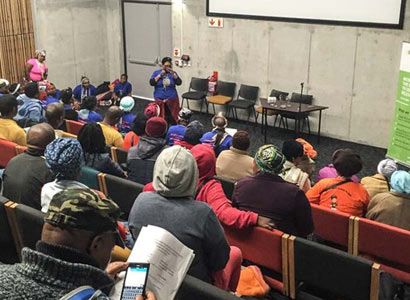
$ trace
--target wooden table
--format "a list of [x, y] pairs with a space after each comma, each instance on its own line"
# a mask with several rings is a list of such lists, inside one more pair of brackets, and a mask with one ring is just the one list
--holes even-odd
[[261, 98], [260, 100], [262, 108], [262, 124], [264, 132], [264, 142], [266, 145], [267, 139], [267, 119], [268, 111], [271, 110], [277, 113], [282, 114], [293, 115], [295, 120], [295, 135], [299, 134], [300, 122], [306, 113], [314, 112], [319, 110], [319, 117], [318, 130], [317, 135], [318, 143], [320, 143], [320, 135], [321, 127], [322, 111], [329, 108], [329, 107], [313, 105], [305, 104], [300, 104], [296, 102], [284, 101], [278, 101], [275, 103], [268, 103], [267, 99]]

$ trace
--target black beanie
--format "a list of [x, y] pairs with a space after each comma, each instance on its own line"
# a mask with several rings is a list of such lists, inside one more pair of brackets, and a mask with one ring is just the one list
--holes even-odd
[[282, 146], [282, 152], [285, 156], [288, 161], [292, 161], [294, 158], [301, 157], [304, 155], [304, 149], [302, 144], [294, 140], [288, 140], [290, 141], [285, 141]]
[[351, 151], [340, 151], [336, 156], [333, 161], [333, 164], [336, 170], [340, 176], [346, 177], [350, 177], [360, 172], [362, 168], [362, 163], [361, 159], [359, 155], [354, 153]]

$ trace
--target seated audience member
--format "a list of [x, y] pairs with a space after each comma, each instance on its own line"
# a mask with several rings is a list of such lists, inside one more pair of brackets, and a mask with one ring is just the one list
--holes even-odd
[[9, 94], [9, 81], [5, 79], [0, 79], [0, 97], [6, 94]]
[[254, 165], [256, 175], [246, 177], [238, 181], [233, 192], [233, 202], [241, 210], [253, 211], [260, 215], [271, 219], [274, 223], [276, 228], [286, 233], [298, 236], [305, 237], [313, 231], [313, 223], [310, 204], [303, 191], [299, 189], [296, 185], [286, 182], [278, 175], [282, 171], [286, 158], [274, 145], [266, 145], [259, 148], [255, 156]]
[[78, 112], [73, 109], [73, 96], [71, 87], [66, 89], [62, 90], [60, 94], [60, 101], [63, 103], [65, 111], [65, 119], [69, 120], [78, 121]]
[[38, 100], [39, 94], [39, 88], [37, 82], [29, 82], [25, 87], [25, 94], [19, 96], [17, 100], [23, 101], [23, 104], [19, 106], [17, 115], [15, 119], [21, 127], [29, 127], [36, 124], [41, 123], [45, 120], [44, 115], [45, 115], [44, 110], [42, 104], [40, 100]]
[[106, 145], [105, 140], [102, 129], [100, 125], [94, 123], [90, 123], [83, 126], [80, 130], [79, 134], [77, 138], [81, 145], [84, 153], [84, 165], [91, 168], [95, 169], [103, 173], [109, 174], [120, 177], [125, 178], [125, 175], [120, 166], [116, 163], [112, 161], [108, 153], [106, 153]]
[[78, 113], [79, 121], [85, 123], [95, 123], [103, 121], [103, 117], [98, 113], [95, 111], [97, 107], [97, 101], [95, 96], [89, 96], [91, 97], [86, 97], [84, 98], [81, 106], [82, 108]]
[[296, 141], [302, 144], [302, 145], [304, 149], [304, 154], [301, 160], [298, 164], [298, 168], [299, 168], [306, 173], [311, 177], [313, 174], [316, 168], [316, 164], [315, 160], [317, 157], [317, 152], [310, 143], [305, 140], [301, 138], [297, 138]]
[[22, 84], [16, 83], [14, 83], [9, 86], [9, 94], [13, 95], [13, 96], [17, 97], [23, 94], [24, 94], [24, 86]]
[[366, 215], [366, 218], [389, 225], [398, 227], [406, 230], [410, 230], [410, 174], [402, 169], [393, 173], [391, 177], [391, 191], [389, 192], [379, 193], [372, 198], [368, 207], [368, 211]]
[[4, 95], [0, 97], [0, 138], [17, 144], [22, 146], [26, 146], [26, 134], [24, 130], [12, 119], [16, 116], [17, 112], [18, 103], [16, 99], [13, 95]]
[[144, 111], [144, 115], [148, 117], [149, 118], [155, 117], [159, 117], [160, 113], [160, 109], [159, 105], [153, 102], [151, 102], [145, 107]]
[[145, 134], [145, 129], [147, 120], [148, 122], [148, 117], [143, 114], [144, 113], [138, 112], [136, 115], [136, 117], [133, 122], [131, 129], [131, 131], [126, 134], [124, 138], [123, 149], [128, 150], [132, 147], [136, 146], [138, 144], [140, 137], [144, 136]]
[[54, 102], [50, 104], [49, 104], [46, 109], [46, 119], [47, 123], [51, 125], [54, 128], [55, 132], [56, 138], [61, 138], [63, 135], [63, 131], [59, 129], [64, 123], [65, 114], [65, 110], [63, 104], [59, 103], [54, 103]]
[[78, 140], [70, 138], [58, 138], [49, 144], [46, 149], [45, 154], [46, 164], [55, 177], [55, 180], [44, 185], [41, 192], [41, 202], [42, 210], [45, 214], [48, 210], [51, 200], [57, 193], [67, 189], [88, 189], [88, 187], [78, 181], [81, 174], [81, 167], [83, 159], [83, 151]]
[[369, 196], [365, 188], [359, 183], [353, 182], [351, 178], [353, 174], [357, 174], [362, 168], [362, 162], [360, 156], [350, 151], [340, 151], [333, 162], [334, 167], [337, 171], [338, 177], [334, 178], [329, 178], [323, 179], [315, 184], [306, 194], [310, 202], [356, 216], [361, 216], [365, 215], [367, 207], [369, 203]]
[[390, 179], [392, 174], [397, 170], [397, 166], [394, 160], [388, 159], [383, 159], [378, 165], [377, 169], [378, 173], [373, 176], [366, 177], [362, 178], [361, 183], [369, 194], [370, 200], [376, 195], [380, 193], [386, 193], [390, 191]]
[[127, 159], [128, 178], [133, 181], [142, 184], [146, 184], [152, 181], [153, 169], [154, 164], [157, 158], [166, 145], [165, 142], [165, 135], [167, 131], [167, 123], [162, 117], [153, 117], [147, 121], [145, 130], [146, 136], [140, 138], [137, 145], [129, 149]]
[[123, 114], [122, 110], [116, 106], [111, 106], [107, 111], [103, 121], [98, 123], [101, 127], [104, 135], [106, 144], [112, 146], [119, 148], [123, 148], [123, 138], [122, 136], [115, 127], [121, 118]]
[[54, 129], [48, 124], [43, 123], [32, 126], [27, 133], [27, 143], [28, 149], [23, 153], [13, 158], [6, 167], [3, 175], [4, 181], [4, 185], [3, 196], [15, 202], [24, 204], [39, 210], [41, 209], [41, 190], [43, 185], [54, 180], [54, 176], [49, 170], [43, 156], [47, 145], [55, 139], [55, 134]]
[[[133, 236], [136, 240], [143, 226], [152, 225], [163, 228], [172, 234], [185, 245], [194, 251], [196, 257], [187, 273], [206, 282], [214, 282], [216, 286], [221, 281], [211, 277], [217, 272], [221, 271], [229, 264], [230, 248], [225, 238], [223, 229], [211, 207], [204, 203], [194, 200], [195, 191], [198, 185], [198, 170], [195, 160], [190, 151], [180, 146], [174, 146], [164, 150], [159, 156], [155, 164], [153, 186], [157, 193], [149, 192], [141, 193], [135, 201], [129, 216], [129, 227]], [[227, 274], [225, 282], [231, 281], [237, 281], [222, 288], [232, 287], [236, 288], [239, 277], [235, 271], [232, 277]], [[239, 272], [239, 265], [234, 268]]]
[[201, 143], [200, 140], [204, 133], [205, 132], [204, 127], [199, 121], [195, 120], [194, 120], [187, 125], [184, 135], [183, 139], [180, 141], [175, 141], [174, 145], [179, 145], [184, 147], [190, 150], [190, 149], [196, 145]]
[[74, 99], [79, 102], [82, 103], [83, 99], [86, 97], [96, 96], [96, 90], [94, 85], [90, 84], [90, 81], [88, 77], [84, 76], [82, 76], [81, 80], [81, 84], [76, 86], [73, 91]]
[[122, 74], [118, 83], [116, 83], [114, 89], [114, 93], [120, 92], [119, 93], [120, 98], [127, 96], [131, 96], [132, 92], [132, 86], [130, 82], [128, 82], [128, 77], [126, 74]]
[[[117, 274], [127, 268], [127, 263], [110, 263], [111, 253], [115, 245], [117, 237], [117, 224], [120, 214], [120, 209], [112, 200], [101, 198], [95, 193], [89, 190], [73, 189], [63, 191], [55, 195], [51, 201], [49, 210], [45, 215], [41, 238], [37, 243], [35, 249], [23, 248], [21, 253], [23, 262], [12, 265], [0, 264], [0, 299], [19, 299], [42, 300], [60, 299], [69, 292], [81, 286], [87, 285], [108, 295]], [[109, 299], [104, 294], [92, 299]]]
[[120, 102], [120, 108], [123, 112], [123, 114], [119, 122], [119, 131], [124, 134], [125, 134], [131, 131], [132, 125], [136, 117], [136, 115], [132, 113], [131, 112], [134, 107], [135, 103], [134, 99], [129, 96], [125, 96], [127, 97], [122, 98]]
[[[332, 156], [332, 161], [333, 163], [326, 166], [319, 170], [316, 180], [316, 182], [318, 182], [323, 179], [328, 178], [334, 178], [338, 177], [338, 175], [337, 171], [334, 166], [334, 162], [337, 158], [339, 154], [347, 152], [354, 153], [353, 150], [349, 149], [339, 149], [334, 152]], [[352, 181], [358, 183], [360, 182], [360, 180], [356, 175], [352, 175], [351, 178]]]
[[59, 103], [59, 99], [57, 97], [57, 90], [54, 84], [50, 82], [47, 88], [47, 96], [45, 104], [47, 106], [52, 103]]
[[218, 157], [216, 161], [216, 173], [218, 176], [226, 178], [230, 180], [237, 181], [242, 178], [249, 176], [254, 175], [253, 164], [253, 158], [249, 156], [247, 151], [250, 145], [250, 141], [248, 133], [245, 131], [237, 131], [234, 135], [232, 139], [232, 145], [229, 150], [223, 151]]
[[180, 141], [183, 140], [186, 128], [186, 127], [189, 123], [190, 119], [193, 115], [192, 111], [186, 108], [183, 108], [179, 111], [177, 125], [170, 126], [167, 133], [166, 138], [166, 142], [168, 146], [173, 146], [176, 141]]
[[286, 161], [284, 164], [284, 168], [279, 175], [281, 177], [286, 181], [297, 185], [301, 189], [306, 193], [311, 187], [310, 179], [308, 174], [298, 168], [298, 165], [302, 159], [304, 155], [304, 150], [302, 144], [294, 140], [293, 140], [283, 142], [282, 151], [283, 155], [286, 157]]
[[225, 130], [228, 124], [227, 120], [222, 113], [218, 113], [217, 115], [212, 118], [212, 126], [215, 128], [211, 132], [205, 133], [201, 139], [201, 143], [212, 145], [214, 149], [217, 158], [221, 152], [225, 150], [229, 150], [232, 145], [232, 138]]

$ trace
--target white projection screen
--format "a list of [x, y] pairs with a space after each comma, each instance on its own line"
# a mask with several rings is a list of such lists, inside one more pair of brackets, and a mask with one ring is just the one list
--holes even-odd
[[250, 0], [207, 0], [207, 16], [273, 20], [294, 22], [345, 25], [388, 28], [402, 29], [403, 25], [406, 0]]

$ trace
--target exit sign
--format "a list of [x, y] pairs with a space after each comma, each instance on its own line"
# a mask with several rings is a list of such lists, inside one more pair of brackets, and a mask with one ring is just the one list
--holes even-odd
[[208, 25], [209, 27], [218, 28], [223, 28], [224, 26], [223, 18], [221, 18], [209, 17], [208, 20]]

